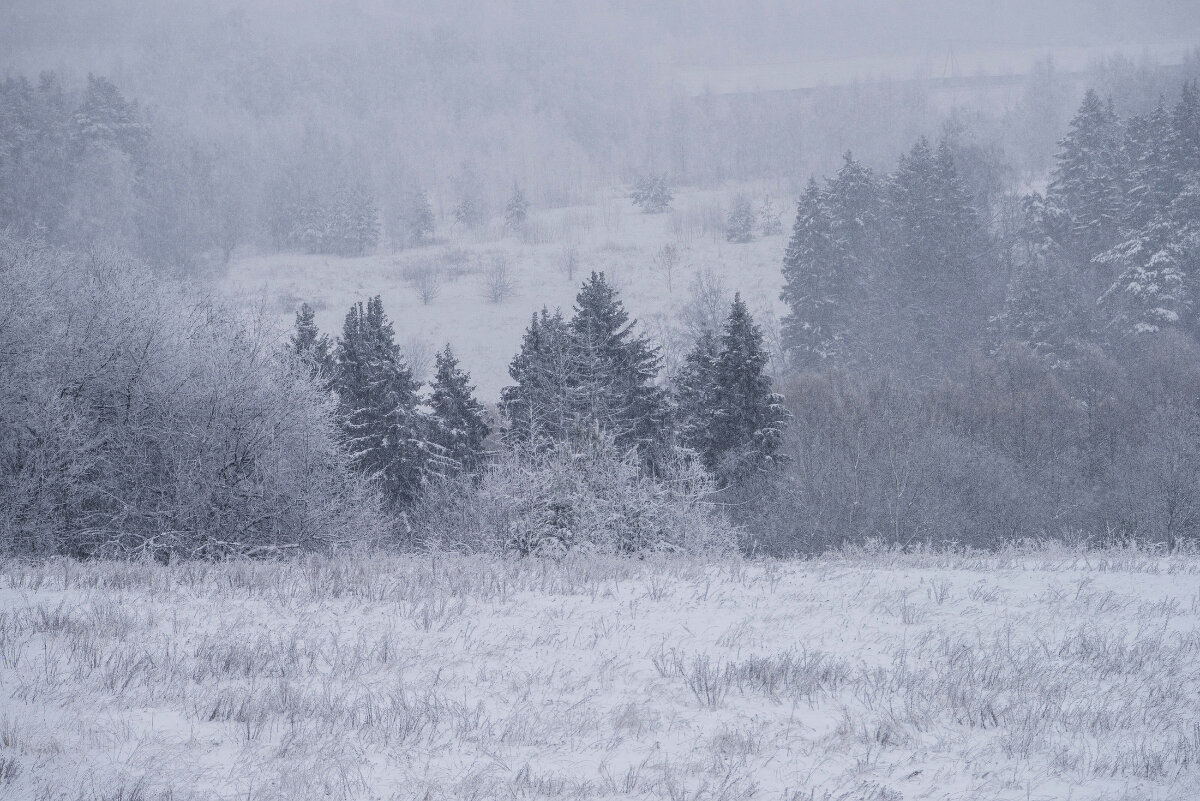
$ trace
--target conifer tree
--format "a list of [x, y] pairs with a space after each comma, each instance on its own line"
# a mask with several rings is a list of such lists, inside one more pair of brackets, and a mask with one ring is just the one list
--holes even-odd
[[635, 183], [631, 197], [633, 203], [641, 209], [643, 213], [661, 213], [668, 209], [673, 199], [673, 194], [665, 174], [651, 174], [640, 176]]
[[593, 272], [578, 294], [570, 328], [573, 340], [570, 402], [576, 426], [583, 430], [598, 428], [611, 434], [619, 447], [637, 446], [645, 455], [663, 439], [667, 426], [667, 405], [664, 393], [655, 383], [662, 362], [659, 350], [642, 334], [634, 334], [635, 321], [630, 321], [622, 303], [602, 273]]
[[720, 341], [713, 331], [704, 328], [692, 349], [686, 356], [683, 364], [674, 382], [673, 395], [678, 441], [685, 447], [693, 451], [705, 460], [715, 451], [709, 429], [713, 419], [717, 361], [720, 354]]
[[1068, 134], [1060, 143], [1061, 150], [1051, 177], [1046, 200], [1061, 207], [1070, 220], [1070, 242], [1059, 243], [1086, 262], [1117, 241], [1117, 228], [1121, 218], [1126, 176], [1123, 167], [1120, 125], [1111, 103], [1104, 104], [1094, 90], [1089, 90], [1071, 123]]
[[878, 256], [882, 207], [882, 195], [880, 186], [871, 170], [856, 160], [848, 150], [843, 156], [843, 164], [835, 177], [826, 187], [826, 201], [835, 237], [843, 254], [843, 258], [850, 277], [855, 283], [866, 278]]
[[405, 230], [406, 245], [411, 247], [420, 245], [432, 238], [435, 230], [435, 217], [428, 195], [424, 190], [417, 188], [412, 191], [406, 199], [401, 221]]
[[1180, 189], [1179, 174], [1175, 159], [1171, 116], [1161, 103], [1148, 116], [1130, 118], [1126, 129], [1124, 161], [1129, 165], [1129, 177], [1124, 212], [1120, 223], [1121, 231], [1125, 233], [1140, 229], [1150, 223], [1154, 217], [1164, 212]]
[[504, 226], [507, 231], [514, 232], [519, 231], [527, 219], [530, 205], [519, 185], [514, 181], [513, 190], [506, 204], [504, 216]]
[[436, 356], [436, 375], [431, 391], [430, 402], [434, 423], [433, 442], [441, 448], [441, 454], [449, 461], [451, 472], [473, 471], [479, 467], [484, 450], [484, 442], [490, 432], [485, 407], [473, 396], [474, 388], [470, 383], [470, 376], [461, 369], [448, 343], [446, 348]]
[[418, 410], [418, 387], [394, 340], [394, 328], [384, 313], [380, 297], [368, 299], [365, 310], [361, 302], [351, 307], [346, 317], [342, 335], [337, 344], [334, 387], [339, 397], [339, 413], [345, 445], [362, 472], [378, 484], [391, 502], [400, 506], [410, 505], [417, 495], [438, 456], [426, 437], [426, 424]]
[[780, 297], [790, 307], [782, 322], [782, 337], [791, 357], [800, 367], [814, 367], [839, 353], [846, 333], [847, 307], [847, 279], [826, 202], [826, 195], [814, 179], [810, 181], [798, 205], [792, 236], [785, 254], [782, 269], [785, 284]]
[[1200, 81], [1193, 80], [1184, 84], [1179, 101], [1172, 111], [1172, 130], [1170, 148], [1175, 169], [1178, 175], [1185, 176], [1200, 174]]
[[507, 438], [517, 442], [566, 439], [570, 430], [570, 415], [567, 403], [571, 366], [571, 332], [561, 313], [543, 308], [539, 314], [534, 314], [523, 338], [521, 349], [509, 365], [509, 374], [516, 384], [502, 389], [500, 403], [502, 414], [508, 422]]
[[754, 237], [755, 221], [754, 210], [748, 198], [740, 194], [734, 197], [730, 211], [727, 217], [726, 228], [726, 240], [733, 243], [746, 243], [752, 241]]
[[303, 303], [296, 314], [295, 329], [287, 345], [288, 351], [308, 363], [313, 376], [327, 378], [331, 376], [334, 364], [332, 343], [328, 335], [321, 334], [315, 322], [315, 310], [307, 303]]
[[772, 199], [769, 195], [765, 195], [758, 209], [757, 215], [760, 234], [765, 237], [778, 235], [783, 232], [783, 227]]
[[762, 334], [739, 295], [736, 295], [722, 332], [720, 350], [713, 366], [713, 381], [707, 451], [702, 455], [706, 465], [724, 483], [731, 483], [750, 474], [767, 469], [779, 462], [778, 452], [789, 416], [781, 396], [772, 392], [771, 379], [765, 372], [768, 356], [762, 345]]

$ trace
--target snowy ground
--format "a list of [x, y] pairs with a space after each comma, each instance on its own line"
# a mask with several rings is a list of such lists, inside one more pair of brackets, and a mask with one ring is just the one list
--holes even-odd
[[[501, 387], [511, 382], [506, 372], [532, 314], [544, 305], [570, 313], [578, 288], [592, 270], [603, 271], [619, 289], [626, 307], [656, 341], [668, 345], [678, 340], [668, 357], [689, 346], [678, 330], [677, 313], [689, 299], [689, 285], [699, 272], [708, 271], [730, 294], [739, 290], [770, 336], [783, 309], [778, 297], [782, 285], [781, 262], [795, 212], [791, 201], [776, 190], [773, 200], [785, 233], [735, 245], [724, 241], [725, 212], [734, 191], [681, 193], [668, 213], [641, 215], [624, 196], [609, 195], [591, 206], [535, 212], [523, 236], [505, 235], [496, 221], [475, 232], [461, 232], [447, 225], [439, 233], [443, 240], [432, 246], [355, 258], [284, 253], [237, 258], [224, 285], [227, 291], [249, 303], [262, 302], [282, 326], [290, 326], [300, 302], [313, 304], [321, 329], [336, 337], [351, 303], [379, 293], [396, 329], [397, 339], [420, 373], [432, 367], [432, 354], [450, 342], [477, 384], [481, 400], [496, 401]], [[496, 302], [489, 297], [489, 277], [498, 258], [504, 258], [513, 286], [511, 294]], [[436, 275], [437, 295], [423, 303], [415, 279], [424, 270]], [[675, 248], [678, 262], [669, 273], [659, 255], [666, 244]], [[565, 262], [573, 248], [577, 264], [569, 276]], [[749, 193], [758, 201], [763, 193]]]
[[1137, 551], [1081, 552], [1050, 549], [985, 556], [850, 554], [797, 563], [595, 560], [497, 562], [467, 556], [347, 556], [287, 562], [178, 565], [50, 562], [0, 564], [0, 797], [18, 799], [616, 799], [1024, 799], [1196, 799], [1200, 774], [1200, 556], [1156, 556]]

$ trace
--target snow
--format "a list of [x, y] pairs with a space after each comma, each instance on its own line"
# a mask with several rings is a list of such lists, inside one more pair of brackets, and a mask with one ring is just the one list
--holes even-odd
[[[357, 258], [299, 254], [277, 254], [237, 259], [225, 281], [225, 291], [249, 304], [263, 302], [284, 327], [290, 327], [301, 302], [313, 304], [321, 331], [336, 337], [350, 304], [380, 293], [400, 344], [425, 356], [431, 369], [432, 354], [449, 342], [476, 384], [481, 401], [496, 402], [501, 388], [511, 383], [506, 371], [532, 315], [543, 306], [560, 307], [569, 315], [576, 294], [591, 270], [604, 271], [618, 289], [626, 308], [659, 343], [689, 297], [688, 284], [699, 270], [709, 270], [721, 280], [730, 297], [739, 290], [761, 326], [786, 311], [778, 296], [783, 283], [780, 268], [788, 231], [741, 245], [725, 242], [723, 203], [727, 205], [734, 192], [695, 192], [677, 194], [672, 212], [642, 215], [626, 197], [603, 198], [596, 206], [531, 212], [532, 244], [504, 234], [498, 221], [473, 236], [445, 230], [447, 241], [422, 248]], [[498, 255], [506, 256], [516, 284], [515, 294], [497, 304], [489, 301], [485, 285], [487, 265]], [[437, 296], [426, 306], [405, 273], [430, 265], [441, 268], [444, 282]], [[680, 257], [670, 276], [657, 264], [655, 255], [667, 244], [676, 245]], [[472, 273], [455, 277], [445, 262], [452, 251], [461, 251]], [[563, 269], [566, 247], [575, 247], [579, 262], [571, 279]], [[789, 204], [776, 197], [775, 203], [787, 220]], [[715, 221], [717, 227], [702, 231], [701, 218]]]
[[1128, 550], [1092, 553], [1047, 548], [988, 556], [862, 552], [787, 563], [687, 559], [502, 561], [460, 556], [345, 555], [291, 562], [214, 564], [8, 563], [0, 567], [0, 766], [9, 765], [8, 798], [127, 798], [139, 787], [144, 798], [526, 798], [1186, 799], [1200, 780], [1200, 627], [1200, 557]]

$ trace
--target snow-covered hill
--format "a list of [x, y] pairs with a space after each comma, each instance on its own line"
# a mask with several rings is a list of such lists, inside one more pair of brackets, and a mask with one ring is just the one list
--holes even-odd
[[[395, 325], [398, 340], [418, 369], [432, 365], [432, 353], [450, 342], [477, 383], [480, 398], [493, 402], [509, 379], [506, 372], [532, 314], [544, 305], [569, 312], [578, 288], [590, 270], [604, 271], [618, 286], [626, 306], [652, 336], [676, 350], [687, 347], [675, 318], [690, 297], [689, 285], [706, 270], [730, 294], [739, 290], [768, 332], [784, 309], [777, 296], [782, 285], [780, 265], [794, 212], [790, 202], [778, 196], [773, 200], [785, 233], [732, 245], [724, 240], [724, 210], [732, 193], [697, 192], [678, 196], [671, 213], [642, 215], [623, 197], [607, 197], [593, 206], [535, 213], [524, 236], [505, 235], [496, 223], [480, 231], [463, 233], [444, 225], [443, 242], [425, 247], [359, 258], [290, 254], [238, 258], [225, 282], [226, 289], [250, 303], [265, 300], [265, 309], [288, 327], [300, 302], [313, 303], [320, 327], [335, 336], [351, 303], [378, 293]], [[501, 300], [492, 301], [490, 288], [499, 262], [504, 262], [513, 288]], [[436, 295], [424, 303], [417, 284], [422, 271], [435, 275]], [[674, 247], [676, 264], [668, 271], [661, 253], [664, 246]], [[569, 276], [566, 263], [573, 251], [575, 264]]]

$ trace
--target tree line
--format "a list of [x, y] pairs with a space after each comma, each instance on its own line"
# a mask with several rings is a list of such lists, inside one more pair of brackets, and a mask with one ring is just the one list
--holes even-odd
[[919, 140], [889, 174], [879, 175], [848, 155], [836, 176], [810, 183], [801, 198], [784, 262], [782, 338], [794, 369], [786, 391], [796, 418], [784, 449], [793, 463], [766, 502], [746, 512], [742, 521], [758, 529], [765, 548], [806, 550], [870, 536], [896, 542], [953, 541], [984, 545], [1015, 538], [1079, 533], [1177, 543], [1200, 528], [1200, 406], [1195, 290], [1200, 276], [1200, 107], [1196, 83], [1186, 83], [1173, 101], [1161, 100], [1151, 112], [1122, 119], [1094, 90], [1086, 94], [1064, 137], [1044, 191], [1019, 195], [988, 182], [984, 156], [951, 133], [936, 143]]

